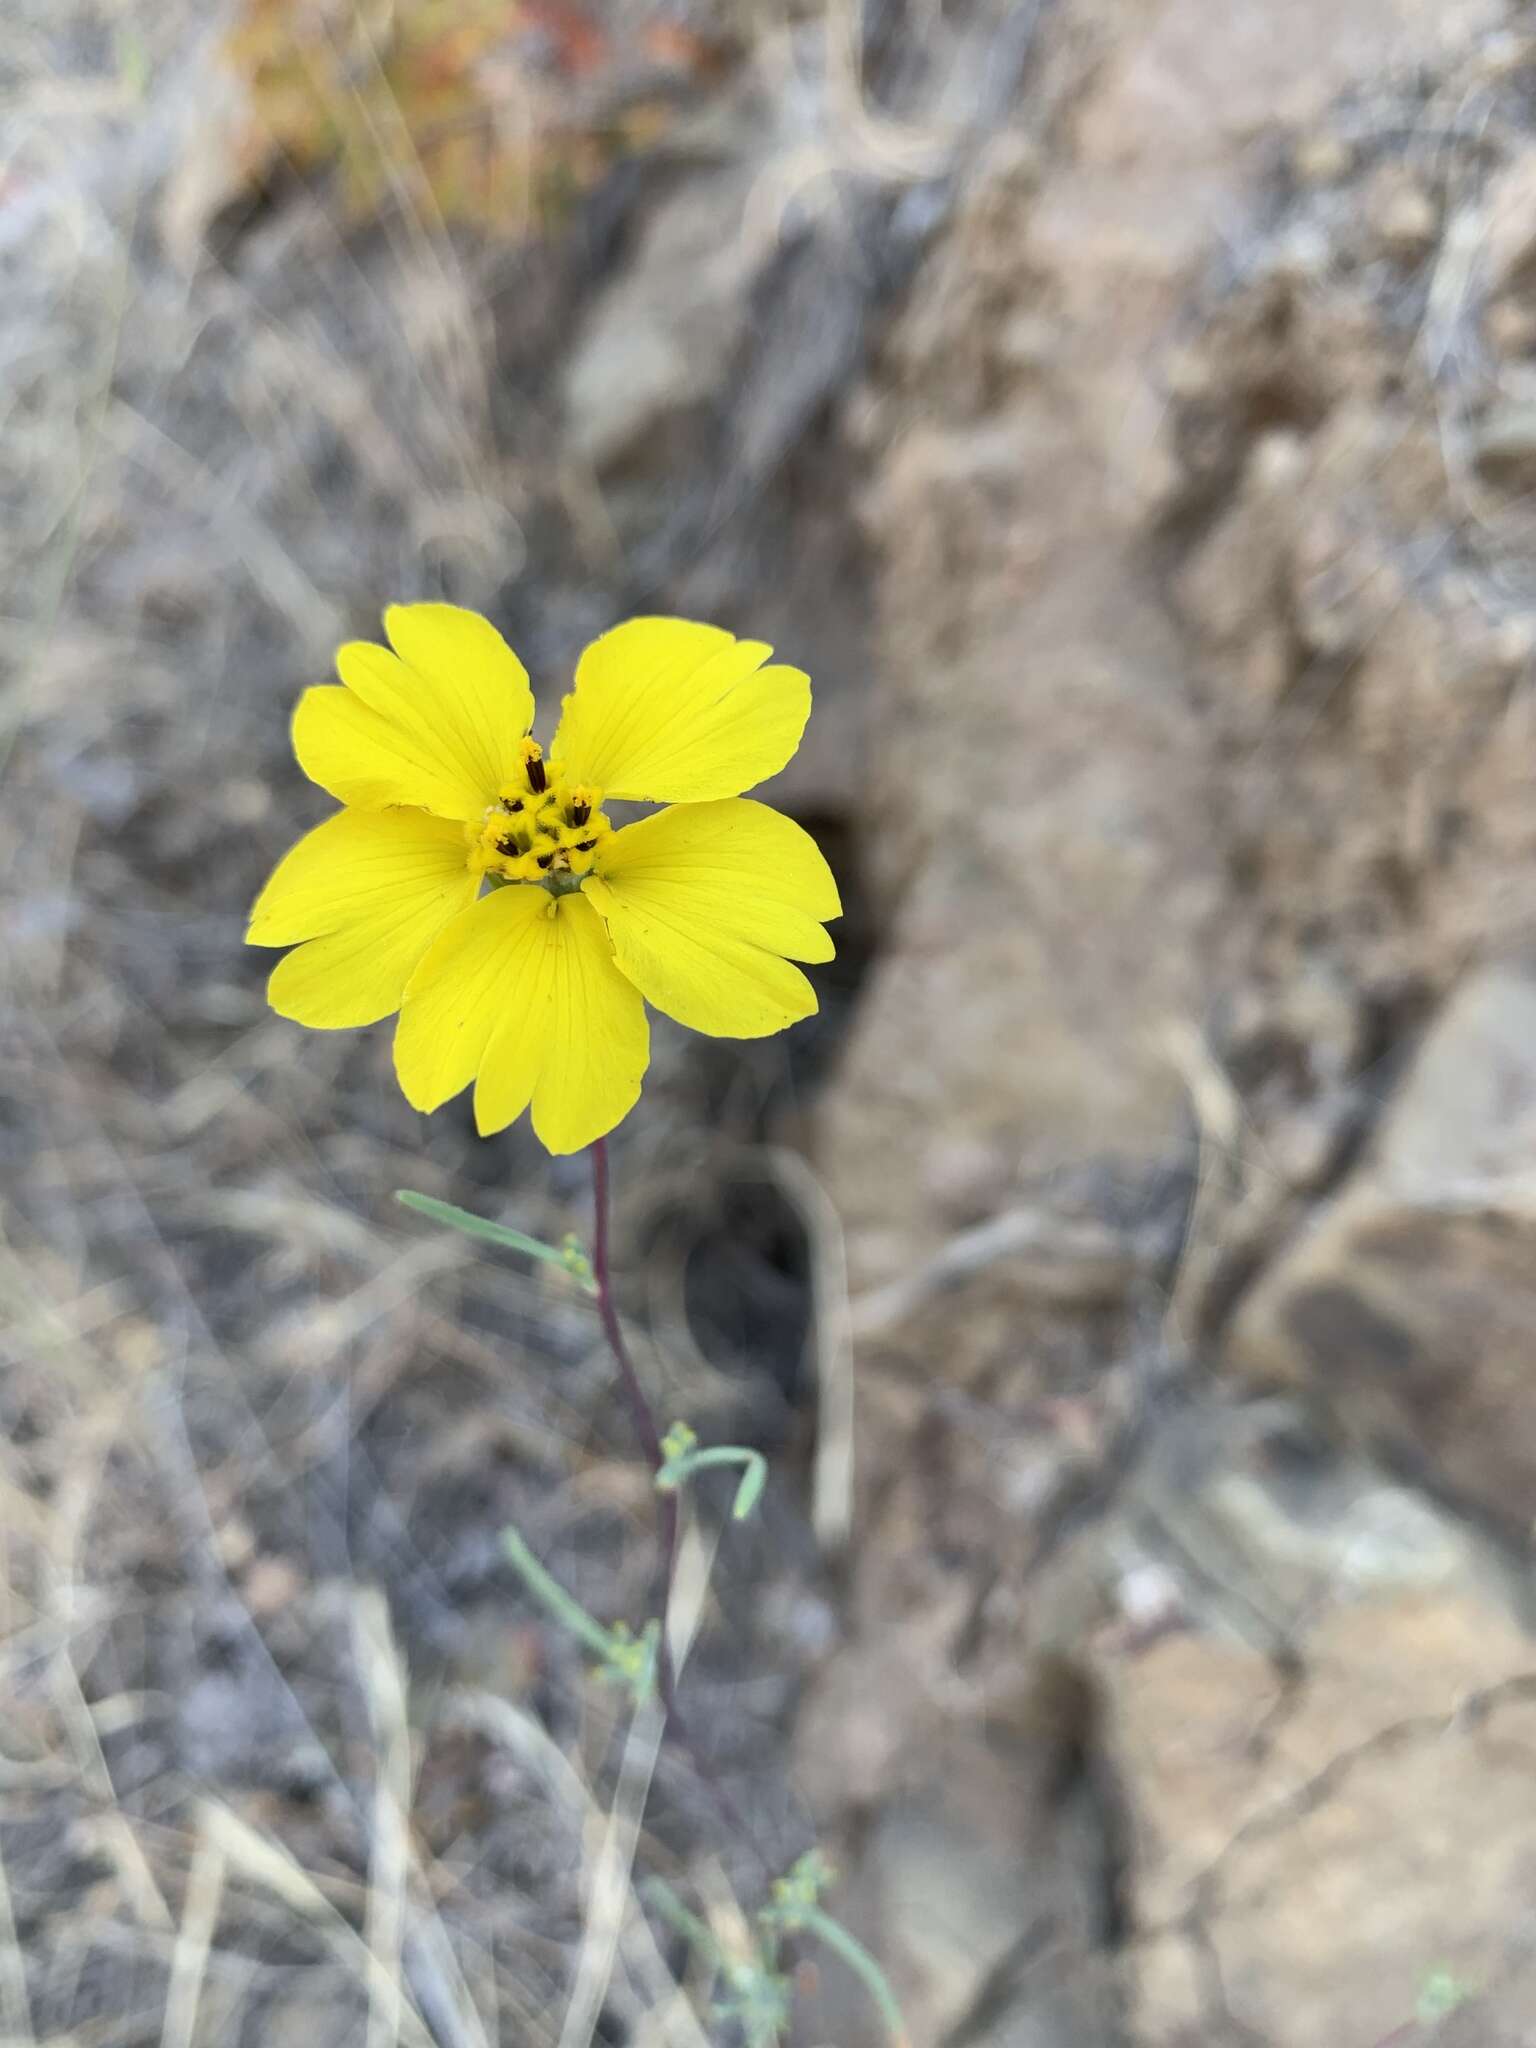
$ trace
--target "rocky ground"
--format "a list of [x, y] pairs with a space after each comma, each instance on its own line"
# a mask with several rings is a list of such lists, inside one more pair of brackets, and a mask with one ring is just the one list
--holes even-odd
[[[817, 1026], [755, 1047], [660, 1045], [654, 1083], [619, 1147], [625, 1296], [669, 1408], [764, 1446], [776, 1471], [760, 1522], [727, 1536], [688, 1685], [694, 1722], [776, 1859], [822, 1839], [844, 1873], [834, 1905], [887, 1964], [917, 2048], [1513, 2048], [1536, 2031], [1536, 1671], [1531, 1585], [1536, 776], [1536, 41], [1506, 0], [1053, 0], [957, 8], [593, 11], [537, 9], [535, 132], [620, 136], [562, 214], [514, 237], [443, 219], [443, 193], [402, 157], [357, 219], [317, 165], [230, 151], [242, 91], [197, 12], [23, 9], [12, 31], [0, 224], [7, 368], [3, 946], [5, 1740], [0, 1745], [0, 2037], [101, 2042], [699, 2040], [673, 1943], [635, 1910], [603, 1975], [592, 1949], [600, 1806], [631, 1794], [612, 1702], [520, 1596], [496, 1540], [511, 1520], [605, 1618], [634, 1615], [649, 1573], [646, 1503], [582, 1302], [402, 1222], [389, 1191], [415, 1184], [549, 1233], [586, 1226], [582, 1178], [519, 1135], [481, 1146], [460, 1109], [423, 1124], [391, 1092], [384, 1035], [299, 1036], [267, 1013], [239, 913], [313, 803], [286, 759], [285, 708], [387, 596], [441, 593], [492, 611], [551, 688], [593, 629], [645, 605], [715, 616], [777, 642], [817, 679], [814, 737], [777, 792], [827, 845], [850, 906]], [[665, 1754], [637, 1866], [690, 1888], [724, 1936], [760, 1879], [679, 1758]], [[858, 2048], [879, 2026], [831, 1964], [800, 1979], [801, 2038]]]

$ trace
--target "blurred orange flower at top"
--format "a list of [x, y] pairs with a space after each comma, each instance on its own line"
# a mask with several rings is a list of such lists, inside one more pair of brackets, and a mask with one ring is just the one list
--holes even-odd
[[609, 55], [609, 39], [596, 24], [570, 7], [545, 0], [524, 0], [519, 10], [524, 22], [545, 32], [564, 68], [575, 76], [600, 68]]
[[[627, 54], [587, 10], [560, 0], [243, 0], [222, 45], [224, 60], [245, 84], [249, 108], [233, 139], [234, 168], [241, 183], [259, 186], [284, 164], [307, 174], [335, 169], [346, 211], [364, 219], [393, 198], [428, 203], [447, 221], [513, 236], [546, 224], [570, 198], [595, 184], [625, 153], [647, 145], [666, 126], [669, 110], [658, 96], [627, 102], [610, 117], [583, 112], [570, 86], [589, 87]], [[700, 39], [653, 24], [628, 43], [651, 71], [687, 83], [712, 67], [712, 53]]]

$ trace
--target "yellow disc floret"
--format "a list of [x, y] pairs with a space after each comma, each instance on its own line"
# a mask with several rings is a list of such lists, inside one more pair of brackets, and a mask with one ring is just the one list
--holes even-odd
[[523, 774], [500, 789], [496, 803], [486, 808], [482, 824], [468, 826], [470, 869], [502, 881], [540, 884], [557, 893], [575, 886], [591, 869], [596, 851], [613, 827], [601, 808], [602, 792], [586, 784], [567, 785], [557, 763], [547, 763], [540, 745], [530, 737], [521, 742]]

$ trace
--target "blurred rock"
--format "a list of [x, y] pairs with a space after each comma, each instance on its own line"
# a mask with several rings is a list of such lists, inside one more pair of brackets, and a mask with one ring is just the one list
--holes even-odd
[[1511, 401], [1494, 406], [1477, 426], [1473, 446], [1474, 459], [1480, 472], [1488, 480], [1507, 490], [1527, 492], [1536, 486], [1536, 405], [1528, 401]]
[[1104, 1674], [1114, 1750], [1136, 1818], [1135, 1939], [1126, 1958], [1134, 2040], [1144, 2048], [1188, 2048], [1223, 2040], [1263, 2041], [1273, 2048], [1415, 2040], [1436, 1979], [1453, 1984], [1463, 2032], [1433, 2036], [1512, 2048], [1536, 2025], [1536, 1950], [1526, 1929], [1536, 1805], [1528, 1758], [1536, 1724], [1531, 1642], [1496, 1612], [1465, 1599], [1431, 1595], [1378, 1600], [1326, 1613], [1301, 1640], [1304, 1675], [1285, 1693], [1264, 1661], [1232, 1644], [1189, 1635], [1168, 1638]]
[[[1118, 1934], [1118, 1811], [1109, 1788], [1095, 1776], [1097, 1702], [1093, 1680], [1066, 1659], [1041, 1659], [1027, 1667], [1021, 1682], [968, 1718], [953, 1717], [892, 1759], [871, 1824], [860, 1835], [853, 1871], [832, 1904], [840, 1917], [883, 1957], [913, 2041], [993, 2043], [996, 2048], [1109, 2048], [1122, 2040], [1119, 1991], [1109, 1953]], [[876, 2048], [884, 2036], [862, 1988], [835, 1963], [820, 1968], [817, 1992], [800, 2016], [801, 2040], [837, 2040], [848, 2048]]]
[[1243, 1302], [1226, 1343], [1226, 1363], [1238, 1375], [1305, 1386], [1347, 1420], [1358, 1434], [1525, 1537], [1536, 1492], [1536, 1404], [1531, 1399], [1530, 1334], [1536, 1319], [1536, 1217], [1530, 1198], [1536, 1147], [1536, 975], [1521, 961], [1471, 974], [1441, 1013], [1389, 1108], [1366, 1160]]
[[662, 436], [681, 416], [712, 401], [745, 333], [753, 283], [772, 256], [771, 245], [742, 216], [754, 180], [749, 170], [717, 171], [712, 177], [684, 185], [653, 213], [629, 267], [597, 298], [563, 374], [563, 401], [573, 452], [603, 471], [645, 451], [653, 469], [667, 460]]
[[[1439, 1963], [1478, 1992], [1489, 2038], [1521, 2036], [1515, 1916], [1530, 1809], [1507, 1760], [1438, 1744], [1464, 1691], [1519, 1679], [1532, 1656], [1518, 1556], [1454, 1500], [1529, 1517], [1529, 1435], [1515, 1412], [1531, 1248], [1507, 1186], [1490, 1227], [1488, 1181], [1530, 1150], [1521, 1041], [1536, 1042], [1527, 994], [1504, 984], [1461, 1049], [1420, 1066], [1456, 1141], [1401, 1105], [1357, 1164], [1391, 1059], [1473, 958], [1510, 953], [1530, 925], [1529, 531], [1469, 476], [1491, 394], [1472, 346], [1483, 280], [1452, 308], [1443, 286], [1495, 165], [1468, 152], [1425, 166], [1420, 78], [1382, 71], [1414, 51], [1447, 90], [1501, 93], [1500, 149], [1516, 149], [1526, 89], [1472, 41], [1499, 9], [1368, 8], [1338, 36], [1258, 12], [1182, 1], [1116, 28], [1105, 62], [1048, 35], [1036, 80], [1061, 146], [998, 137], [865, 381], [850, 430], [862, 459], [887, 714], [870, 749], [869, 866], [886, 930], [819, 1133], [819, 1159], [845, 1222], [855, 1295], [880, 1300], [1019, 1205], [1135, 1236], [1126, 1219], [1173, 1218], [1173, 1314], [1133, 1259], [1110, 1294], [1068, 1308], [1007, 1248], [861, 1333], [860, 1529], [846, 1647], [805, 1708], [807, 1786], [820, 1806], [853, 1797], [850, 1898], [904, 1978], [919, 2041], [1388, 2042], [1409, 2025]], [[1017, 1767], [1034, 1820], [1010, 1813], [979, 1701], [1057, 1657], [1088, 1671], [1103, 1717], [1083, 1724], [1097, 1848], [1044, 1819], [1048, 1745]], [[1087, 2003], [1052, 2013], [1012, 1977], [1012, 1958], [1045, 1913]], [[1123, 1982], [1131, 2013], [1092, 2008], [1095, 1945], [1074, 1946], [1119, 1885], [1129, 1899]], [[1401, 1182], [1411, 1157], [1440, 1177], [1502, 1119], [1510, 1153], [1480, 1167], [1475, 1216]], [[1180, 1340], [1220, 1347], [1224, 1366], [1306, 1398], [1232, 1404], [1159, 1351]], [[1449, 1845], [1459, 1803], [1491, 1827], [1488, 1882], [1463, 1894]], [[1320, 1341], [1284, 1319], [1317, 1262], [1336, 1323]], [[1302, 136], [1310, 170], [1268, 180], [1253, 145]], [[1199, 1129], [1199, 1194], [1177, 1237], [1191, 1107]], [[941, 1910], [1008, 1890], [1013, 1916], [962, 1904], [952, 1941]], [[1290, 1828], [1254, 1821], [1315, 1779]], [[1208, 1242], [1218, 1250], [1205, 1299], [1185, 1299]], [[1201, 1874], [1237, 1838], [1218, 1885]]]
[[1388, 256], [1410, 262], [1422, 257], [1436, 240], [1441, 215], [1432, 195], [1405, 165], [1387, 165], [1372, 187], [1368, 203], [1371, 224]]
[[[1035, 136], [1001, 135], [982, 156], [957, 218], [883, 350], [865, 517], [877, 568], [887, 717], [873, 742], [871, 862], [892, 925], [825, 1121], [822, 1157], [849, 1228], [855, 1283], [883, 1280], [953, 1226], [932, 1198], [944, 1150], [985, 1141], [1009, 1154], [1017, 1180], [1098, 1159], [1135, 1174], [1181, 1145], [1185, 1088], [1170, 1051], [1272, 938], [1268, 901], [1297, 926], [1351, 918], [1352, 896], [1388, 892], [1387, 864], [1431, 857], [1394, 846], [1420, 815], [1382, 791], [1358, 817], [1356, 750], [1392, 751], [1394, 781], [1468, 715], [1449, 621], [1400, 530], [1440, 519], [1444, 486], [1428, 389], [1395, 403], [1382, 392], [1403, 343], [1350, 272], [1336, 285], [1337, 236], [1390, 232], [1397, 250], [1434, 242], [1440, 198], [1406, 166], [1371, 166], [1377, 225], [1307, 197], [1262, 240], [1253, 225], [1235, 283], [1207, 306], [1203, 280], [1214, 224], [1244, 207], [1254, 138], [1300, 128], [1315, 136], [1330, 94], [1412, 49], [1444, 61], [1498, 10], [1387, 4], [1351, 12], [1347, 34], [1252, 10], [1185, 0], [1118, 32], [1108, 61], [1092, 62], [1070, 34], [1044, 39], [1039, 88], [1071, 141], [1044, 161]], [[1326, 717], [1328, 678], [1359, 661], [1365, 700], [1391, 686], [1394, 707], [1343, 744]], [[1258, 744], [1292, 708], [1320, 729], [1293, 781]], [[1279, 978], [1294, 980], [1318, 945], [1288, 945]], [[1486, 831], [1522, 833], [1513, 804], [1499, 804]], [[1342, 856], [1318, 888], [1325, 836]], [[1169, 570], [1182, 618], [1149, 568]]]
[[[572, 450], [608, 479], [619, 524], [627, 524], [622, 484], [638, 474], [652, 483], [689, 451], [678, 430], [717, 431], [716, 513], [731, 495], [757, 489], [855, 367], [866, 310], [890, 284], [877, 252], [892, 236], [886, 183], [828, 157], [826, 172], [836, 202], [810, 205], [798, 189], [807, 155], [820, 149], [833, 98], [819, 40], [800, 36], [772, 40], [750, 78], [700, 125], [683, 178], [652, 209], [634, 253], [588, 309], [560, 384]], [[796, 91], [775, 94], [763, 84], [785, 65], [800, 73]], [[653, 502], [644, 517], [656, 526]]]
[[1296, 1665], [1308, 1630], [1329, 1610], [1406, 1594], [1433, 1595], [1502, 1613], [1513, 1627], [1531, 1618], [1529, 1590], [1498, 1544], [1351, 1447], [1306, 1404], [1275, 1397], [1232, 1404], [1194, 1398], [1158, 1425], [1095, 1536], [1072, 1547], [1044, 1575], [1036, 1623], [1062, 1642], [1086, 1631], [1101, 1639], [1105, 1614], [1110, 1638], [1136, 1639], [1137, 1617], [1123, 1590], [1138, 1572], [1153, 1572], [1169, 1590], [1162, 1615], [1206, 1634], [1243, 1641], [1283, 1669]]
[[[1131, 1930], [1122, 1953], [1132, 2038], [1144, 2048], [1193, 2048], [1214, 2040], [1258, 2038], [1282, 2048], [1330, 2040], [1377, 2044], [1411, 2022], [1433, 1972], [1448, 1971], [1474, 1998], [1488, 2040], [1524, 2039], [1536, 1988], [1515, 1899], [1528, 1879], [1533, 1797], [1520, 1763], [1536, 1690], [1527, 1588], [1493, 1543], [1337, 1443], [1293, 1404], [1272, 1400], [1222, 1409], [1197, 1405], [1159, 1431], [1100, 1531], [1066, 1553], [1042, 1596], [1053, 1629], [1085, 1634], [1101, 1703], [1101, 1741], [1132, 1828], [1122, 1880]], [[1094, 1624], [1084, 1574], [1120, 1614]], [[1140, 1586], [1155, 1573], [1163, 1590], [1149, 1623]], [[1458, 1849], [1467, 1827], [1478, 1835], [1475, 1875]]]
[[[798, 1730], [799, 1784], [849, 1875], [837, 1905], [892, 1969], [915, 2041], [1063, 2048], [1201, 2048], [1249, 2026], [1271, 2043], [1377, 2042], [1408, 2020], [1436, 1969], [1477, 1991], [1488, 2026], [1515, 2025], [1536, 1989], [1523, 1967], [1516, 1896], [1525, 1876], [1534, 1794], [1520, 1782], [1520, 1749], [1536, 1698], [1536, 1648], [1523, 1625], [1530, 1593], [1494, 1543], [1343, 1445], [1296, 1403], [1279, 1399], [1229, 1404], [1198, 1397], [1172, 1409], [1126, 1468], [1101, 1514], [1014, 1589], [994, 1588], [985, 1629], [934, 1600], [835, 1660], [811, 1693]], [[872, 2044], [878, 2035], [832, 1971], [806, 2037]], [[1489, 1861], [1468, 1886], [1451, 1845], [1463, 1811], [1489, 1829]], [[953, 1646], [972, 1642], [962, 1671]]]

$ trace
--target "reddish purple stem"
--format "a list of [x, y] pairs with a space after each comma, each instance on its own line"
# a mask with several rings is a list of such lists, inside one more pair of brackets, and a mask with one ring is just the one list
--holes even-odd
[[[745, 1840], [767, 1873], [772, 1876], [773, 1865], [693, 1739], [677, 1705], [675, 1671], [668, 1636], [670, 1605], [679, 1538], [679, 1503], [675, 1490], [657, 1493], [661, 1571], [661, 1590], [657, 1658], [657, 1680], [663, 1715], [663, 1733], [672, 1733], [684, 1748], [728, 1827]], [[654, 1476], [666, 1461], [656, 1419], [628, 1350], [613, 1296], [610, 1265], [610, 1185], [606, 1141], [600, 1137], [592, 1146], [594, 1204], [593, 1273], [601, 1322], [618, 1370], [639, 1443]]]

